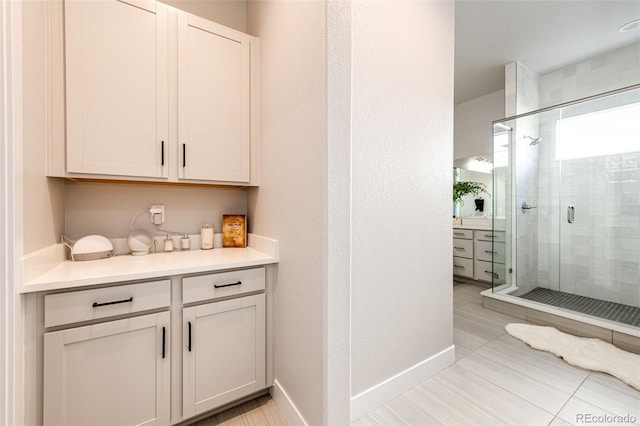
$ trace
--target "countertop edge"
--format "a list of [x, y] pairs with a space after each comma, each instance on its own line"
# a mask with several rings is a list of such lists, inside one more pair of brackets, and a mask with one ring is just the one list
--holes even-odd
[[[143, 258], [126, 255], [93, 261], [75, 262], [65, 260], [65, 250], [60, 248], [61, 244], [55, 244], [40, 251], [22, 258], [22, 272], [24, 279], [21, 285], [17, 287], [17, 293], [24, 294], [44, 291], [70, 289], [96, 285], [153, 279], [267, 265], [279, 263], [278, 241], [254, 235], [248, 241], [254, 241], [262, 251], [250, 246], [244, 249], [232, 248], [207, 250], [209, 251], [194, 250], [188, 253], [166, 253], [151, 254]], [[61, 255], [55, 262], [51, 259]], [[118, 272], [111, 272], [114, 268]]]

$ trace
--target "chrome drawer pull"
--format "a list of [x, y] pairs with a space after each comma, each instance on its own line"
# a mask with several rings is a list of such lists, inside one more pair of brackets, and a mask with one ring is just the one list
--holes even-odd
[[459, 250], [465, 251], [465, 248], [461, 247], [454, 247], [454, 249]]
[[567, 219], [568, 223], [573, 223], [575, 219], [575, 211], [574, 207], [570, 205], [570, 206], [567, 207]]
[[497, 238], [497, 236], [492, 234], [488, 234], [490, 235], [485, 234], [484, 237], [489, 238]]
[[464, 235], [466, 234], [458, 232], [454, 232], [454, 235], [462, 236], [466, 236]]
[[243, 283], [240, 281], [238, 281], [234, 283], [224, 284], [214, 284], [214, 288], [220, 288], [234, 286], [240, 285]]
[[125, 303], [134, 301], [133, 300], [133, 296], [128, 299], [122, 300], [109, 302], [101, 303], [94, 302], [92, 306], [93, 308], [98, 307], [110, 305]]
[[485, 273], [492, 275], [493, 278], [497, 279], [499, 278], [499, 274], [497, 273], [495, 273], [491, 271], [484, 270]]
[[484, 252], [490, 254], [495, 254], [498, 252], [494, 251], [485, 250]]
[[455, 269], [456, 268], [460, 268], [465, 269], [465, 267], [460, 265], [453, 265]]

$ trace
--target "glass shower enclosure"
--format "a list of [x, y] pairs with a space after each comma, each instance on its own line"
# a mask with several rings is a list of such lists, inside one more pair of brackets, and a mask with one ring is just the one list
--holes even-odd
[[497, 247], [505, 252], [502, 275], [494, 274], [493, 291], [634, 326], [640, 326], [640, 85], [494, 122], [494, 229], [505, 229], [504, 247]]

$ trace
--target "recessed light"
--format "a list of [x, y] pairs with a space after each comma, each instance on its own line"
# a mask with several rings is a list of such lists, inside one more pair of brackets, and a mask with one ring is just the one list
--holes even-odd
[[634, 30], [640, 28], [640, 19], [636, 19], [636, 20], [631, 21], [621, 26], [618, 30], [620, 32], [626, 32]]

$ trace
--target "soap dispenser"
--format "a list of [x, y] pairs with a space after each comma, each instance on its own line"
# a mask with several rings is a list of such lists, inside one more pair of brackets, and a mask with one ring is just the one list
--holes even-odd
[[190, 250], [190, 239], [187, 233], [186, 232], [181, 240], [181, 249], [184, 250]]
[[170, 236], [170, 234], [167, 234], [167, 236], [164, 242], [164, 250], [165, 252], [169, 252], [173, 251], [173, 240]]

